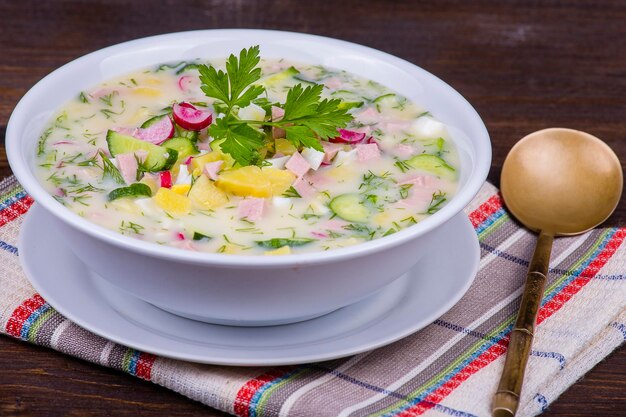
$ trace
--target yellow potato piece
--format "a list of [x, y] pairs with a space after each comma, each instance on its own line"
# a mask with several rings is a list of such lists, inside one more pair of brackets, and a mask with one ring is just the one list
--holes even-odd
[[190, 189], [191, 189], [191, 185], [189, 184], [176, 184], [171, 187], [171, 190], [178, 194], [183, 195], [187, 195]]
[[293, 183], [296, 178], [294, 174], [289, 171], [269, 167], [265, 167], [261, 170], [271, 184], [272, 192], [272, 196], [279, 196], [283, 194]]
[[202, 171], [206, 163], [213, 162], [220, 160], [224, 161], [221, 169], [232, 167], [234, 164], [234, 160], [231, 156], [220, 151], [216, 150], [208, 153], [204, 155], [198, 157], [194, 157], [191, 162], [193, 170], [198, 170]]
[[276, 153], [281, 153], [285, 155], [291, 155], [297, 152], [297, 148], [288, 140], [286, 139], [278, 138], [276, 139], [275, 140], [275, 149]]
[[155, 204], [171, 215], [177, 215], [179, 216], [187, 214], [191, 211], [191, 200], [187, 197], [179, 194], [167, 188], [161, 187], [158, 190], [154, 197]]
[[200, 175], [196, 180], [188, 195], [194, 205], [202, 209], [213, 209], [225, 204], [229, 201], [225, 192], [220, 189], [204, 175]]
[[284, 255], [291, 254], [291, 250], [289, 246], [286, 245], [271, 251], [265, 251], [264, 254], [269, 256]]
[[154, 194], [158, 191], [159, 186], [156, 181], [152, 178], [147, 176], [144, 176], [140, 181], [140, 183], [142, 183], [146, 185], [150, 188], [152, 194]]
[[154, 98], [157, 97], [161, 96], [162, 92], [157, 89], [148, 87], [137, 87], [132, 90], [133, 94], [141, 96]]
[[215, 184], [223, 190], [239, 196], [250, 196], [264, 198], [272, 196], [272, 184], [265, 174], [256, 166], [246, 166], [236, 169], [222, 172]]

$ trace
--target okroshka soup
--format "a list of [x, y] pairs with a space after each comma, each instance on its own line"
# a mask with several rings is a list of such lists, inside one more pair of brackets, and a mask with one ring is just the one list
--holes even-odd
[[84, 218], [112, 230], [145, 241], [189, 250], [231, 254], [272, 255], [332, 250], [393, 234], [434, 214], [446, 204], [457, 191], [460, 162], [454, 143], [445, 125], [418, 104], [380, 84], [345, 71], [284, 60], [261, 60], [259, 49], [254, 46], [222, 60], [167, 63], [114, 78], [85, 91], [59, 109], [42, 134], [37, 147], [37, 177], [55, 199]]

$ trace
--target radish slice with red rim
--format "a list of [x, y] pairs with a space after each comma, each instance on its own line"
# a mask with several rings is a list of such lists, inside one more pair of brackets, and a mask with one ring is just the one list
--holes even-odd
[[338, 129], [340, 136], [333, 138], [329, 138], [330, 142], [341, 143], [353, 144], [362, 142], [366, 135], [365, 133], [357, 132], [344, 129]]
[[157, 145], [159, 145], [174, 135], [175, 131], [174, 124], [168, 115], [162, 115], [160, 116], [155, 116], [147, 121], [139, 128], [130, 129], [128, 128], [118, 128], [114, 130], [120, 133], [130, 135], [138, 139]]
[[212, 114], [208, 111], [199, 109], [187, 102], [182, 102], [180, 103], [175, 103], [172, 108], [172, 112], [175, 122], [184, 129], [191, 130], [200, 130], [205, 128], [211, 124], [212, 120]]

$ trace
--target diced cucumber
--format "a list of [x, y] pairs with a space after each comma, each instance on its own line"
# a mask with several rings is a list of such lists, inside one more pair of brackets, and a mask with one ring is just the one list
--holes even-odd
[[163, 147], [176, 150], [178, 154], [178, 159], [180, 160], [199, 153], [199, 151], [194, 142], [189, 139], [182, 137], [175, 137], [166, 141], [159, 146]]
[[164, 118], [170, 116], [167, 114], [163, 114], [152, 117], [144, 122], [140, 127], [143, 129], [147, 128], [151, 126], [156, 123], [160, 122]]
[[348, 90], [338, 90], [331, 93], [331, 98], [341, 99], [344, 102], [361, 102], [368, 101], [366, 98]]
[[302, 84], [306, 87], [307, 86], [313, 86], [317, 85], [317, 83], [313, 81], [305, 79], [302, 76], [296, 75], [292, 77], [296, 80], [296, 84], [298, 83]]
[[388, 93], [390, 94], [385, 94], [378, 97], [373, 100], [374, 105], [375, 104], [376, 108], [379, 112], [383, 109], [388, 109], [392, 108], [401, 109], [405, 104], [407, 100], [403, 97], [397, 95], [393, 93]]
[[456, 174], [456, 170], [448, 164], [441, 158], [437, 156], [429, 154], [421, 154], [403, 162], [414, 168], [422, 170], [433, 174], [440, 177], [449, 178], [453, 178]]
[[362, 101], [356, 101], [352, 102], [346, 101], [341, 101], [338, 106], [338, 108], [344, 110], [348, 110], [352, 108], [360, 108], [365, 103]]
[[195, 241], [208, 241], [212, 239], [212, 237], [199, 232], [194, 232], [192, 239]]
[[150, 188], [148, 185], [141, 183], [134, 183], [129, 186], [125, 187], [118, 188], [111, 191], [108, 195], [108, 200], [111, 201], [121, 198], [129, 197], [133, 198], [140, 197], [151, 197], [152, 193]]
[[176, 150], [163, 147], [126, 135], [121, 134], [115, 131], [109, 130], [106, 138], [110, 154], [114, 156], [125, 153], [134, 152], [142, 150], [147, 152], [147, 156], [143, 164], [145, 170], [155, 172], [171, 168], [178, 158], [178, 153]]
[[292, 66], [280, 72], [263, 78], [256, 82], [256, 84], [267, 86], [270, 86], [286, 79], [290, 77], [295, 77], [293, 76], [297, 75], [301, 72]]
[[190, 63], [183, 66], [175, 72], [178, 75], [184, 72], [192, 70], [198, 70], [198, 69], [200, 66], [200, 64], [194, 63]]
[[330, 209], [338, 216], [343, 219], [352, 222], [357, 222], [362, 223], [367, 222], [370, 216], [370, 210], [364, 205], [360, 195], [352, 193], [343, 194], [333, 198], [329, 204]]
[[294, 247], [295, 246], [302, 246], [311, 243], [316, 239], [306, 238], [294, 238], [290, 239], [286, 238], [274, 238], [269, 240], [261, 241], [256, 241], [255, 243], [263, 248], [274, 249], [280, 248], [284, 246]]
[[179, 137], [188, 139], [195, 143], [196, 142], [198, 141], [199, 136], [199, 132], [197, 131], [187, 130], [175, 124], [175, 130], [174, 137]]

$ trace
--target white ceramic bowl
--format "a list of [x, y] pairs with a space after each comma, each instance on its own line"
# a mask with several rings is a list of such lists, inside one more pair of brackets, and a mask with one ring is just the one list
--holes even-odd
[[[274, 31], [233, 29], [185, 32], [156, 36], [127, 42], [100, 50], [70, 62], [42, 79], [18, 103], [9, 121], [6, 137], [7, 152], [12, 170], [22, 185], [38, 203], [57, 218], [61, 236], [73, 251], [89, 268], [115, 285], [157, 306], [180, 315], [209, 322], [240, 325], [266, 325], [292, 322], [321, 315], [363, 299], [393, 281], [417, 263], [440, 226], [462, 210], [476, 194], [486, 178], [490, 166], [491, 150], [488, 133], [478, 114], [460, 94], [435, 76], [406, 61], [376, 50], [344, 41], [304, 34]], [[392, 235], [350, 247], [331, 251], [272, 257], [196, 253], [140, 241], [103, 228], [84, 219], [62, 206], [43, 189], [34, 175], [37, 140], [54, 111], [79, 92], [115, 76], [160, 63], [200, 58], [224, 57], [243, 48], [260, 44], [262, 57], [288, 59], [342, 69], [382, 83], [422, 105], [448, 126], [460, 154], [461, 164], [460, 191], [442, 210], [420, 223]]]

